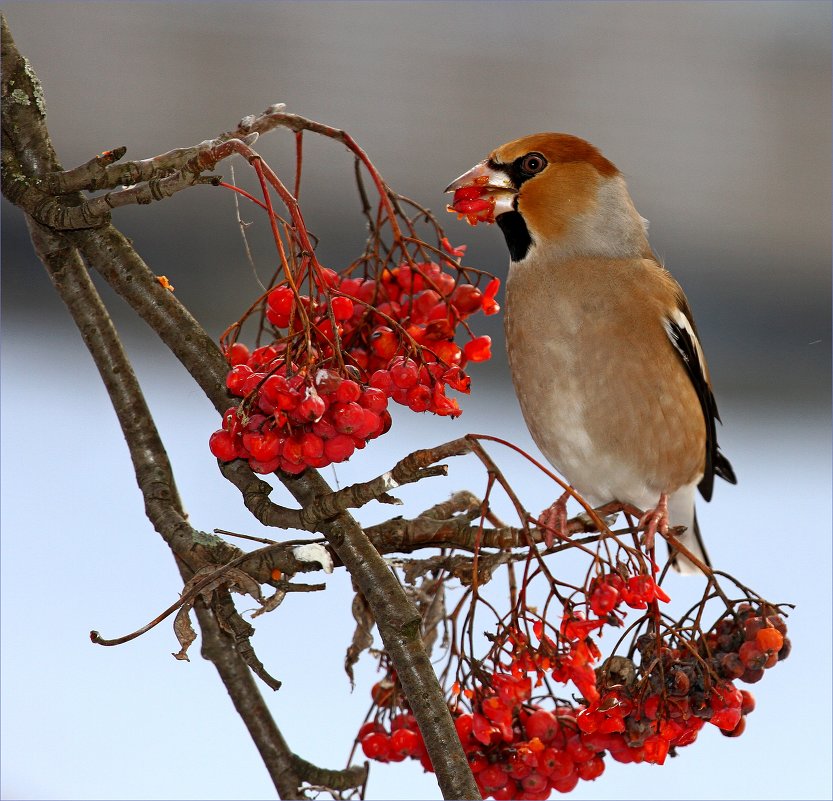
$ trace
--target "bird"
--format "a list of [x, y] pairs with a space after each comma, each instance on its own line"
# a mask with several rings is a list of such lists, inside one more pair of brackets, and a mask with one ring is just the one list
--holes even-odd
[[[568, 133], [545, 132], [526, 136], [502, 145], [445, 189], [456, 194], [448, 208], [472, 223], [497, 222], [508, 248], [510, 261], [505, 290], [504, 330], [510, 372], [525, 423], [542, 454], [583, 498], [596, 507], [613, 501], [634, 506], [646, 513], [640, 522], [651, 536], [677, 526], [686, 527], [678, 541], [700, 562], [711, 567], [695, 515], [696, 490], [709, 502], [717, 476], [735, 485], [735, 471], [718, 446], [716, 425], [720, 420], [700, 339], [685, 293], [650, 248], [647, 221], [637, 212], [621, 171], [591, 143]], [[703, 572], [697, 564], [672, 547], [669, 560], [680, 573]]]

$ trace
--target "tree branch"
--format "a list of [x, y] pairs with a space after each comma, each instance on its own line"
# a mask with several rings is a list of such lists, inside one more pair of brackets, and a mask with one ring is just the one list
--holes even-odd
[[[343, 511], [336, 519], [320, 526], [372, 607], [381, 634], [422, 731], [443, 795], [448, 798], [480, 798], [441, 690], [421, 640], [419, 616], [394, 577], [353, 518]], [[125, 238], [107, 223], [99, 228], [67, 233], [68, 239], [157, 333], [189, 371], [221, 414], [231, 405], [224, 381], [228, 367], [218, 348], [182, 305], [156, 281], [153, 275]], [[6, 97], [10, 92], [4, 91], [3, 118], [4, 135], [14, 145], [34, 140], [36, 146], [31, 152], [27, 144], [21, 144], [18, 156], [23, 168], [16, 174], [4, 176], [4, 191], [17, 180], [61, 171], [46, 132], [40, 89], [32, 80], [14, 90], [28, 93], [27, 102], [39, 110], [34, 116], [24, 103], [16, 101], [7, 113]], [[236, 708], [245, 716], [251, 732], [263, 733], [263, 746], [281, 755], [282, 765], [266, 763], [275, 780], [281, 772], [295, 779], [284, 757], [287, 750], [273, 722], [268, 732], [258, 727], [257, 716], [266, 711], [261, 697], [244, 697], [248, 689], [237, 665], [251, 681], [250, 673], [234, 650], [219, 647], [220, 639], [212, 639], [218, 650], [210, 652], [234, 698]], [[316, 498], [333, 492], [317, 472], [311, 470], [298, 479], [281, 478], [303, 506], [313, 502]], [[2, 23], [4, 90], [7, 90], [7, 64], [22, 62], [3, 18]], [[26, 136], [18, 140], [19, 127], [7, 128], [7, 119], [16, 126], [19, 120], [27, 126]], [[360, 157], [364, 155], [342, 131], [339, 136]], [[282, 795], [290, 788], [278, 786]], [[389, 201], [383, 190], [382, 202]]]
[[[27, 215], [27, 221], [36, 249], [90, 349], [106, 385], [123, 428], [149, 519], [177, 554], [181, 550], [185, 556], [176, 560], [185, 581], [192, 571], [182, 558], [198, 558], [201, 549], [220, 549], [226, 558], [240, 552], [217, 537], [194, 531], [185, 520], [168, 459], [133, 372], [110, 320], [74, 248], [59, 235], [48, 230]], [[33, 70], [17, 50], [4, 15], [0, 14], [0, 40], [2, 48], [2, 118], [5, 166], [8, 154], [16, 159], [15, 174], [35, 176], [60, 169], [46, 126], [42, 90]], [[197, 607], [208, 657], [214, 661], [237, 709], [248, 728], [282, 798], [299, 798], [298, 783], [290, 752], [274, 722], [245, 663], [231, 644], [225, 641], [210, 611]]]

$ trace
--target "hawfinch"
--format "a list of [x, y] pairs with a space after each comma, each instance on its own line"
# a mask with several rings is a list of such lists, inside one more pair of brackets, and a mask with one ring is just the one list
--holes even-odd
[[[682, 544], [708, 565], [695, 517], [695, 488], [709, 501], [715, 475], [736, 484], [733, 468], [718, 448], [716, 432], [718, 413], [696, 327], [683, 291], [650, 250], [646, 222], [635, 209], [621, 172], [589, 142], [564, 133], [540, 133], [504, 144], [445, 189], [456, 193], [450, 208], [472, 223], [495, 221], [503, 232], [511, 259], [506, 286], [505, 335], [512, 378], [526, 424], [542, 453], [585, 499], [595, 506], [616, 500], [648, 511], [653, 531], [684, 525]], [[697, 572], [694, 564], [679, 553], [671, 558], [680, 572]]]

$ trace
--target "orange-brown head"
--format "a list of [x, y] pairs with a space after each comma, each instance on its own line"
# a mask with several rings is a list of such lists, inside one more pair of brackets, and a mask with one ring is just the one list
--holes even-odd
[[[468, 218], [470, 222], [495, 221], [502, 228], [513, 261], [521, 261], [538, 249], [544, 249], [552, 256], [600, 256], [622, 258], [649, 254], [645, 222], [635, 210], [620, 172], [597, 148], [580, 138], [565, 133], [539, 133], [512, 141], [494, 150], [489, 157], [450, 184], [446, 191], [455, 191], [455, 201], [450, 208]], [[473, 214], [466, 211], [479, 201], [473, 197], [477, 189], [481, 204], [488, 199], [490, 209]]]

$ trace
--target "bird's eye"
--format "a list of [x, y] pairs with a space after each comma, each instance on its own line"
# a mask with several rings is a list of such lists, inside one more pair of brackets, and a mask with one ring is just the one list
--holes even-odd
[[541, 153], [533, 152], [525, 155], [521, 161], [520, 168], [522, 172], [530, 176], [540, 173], [547, 165], [547, 160]]

